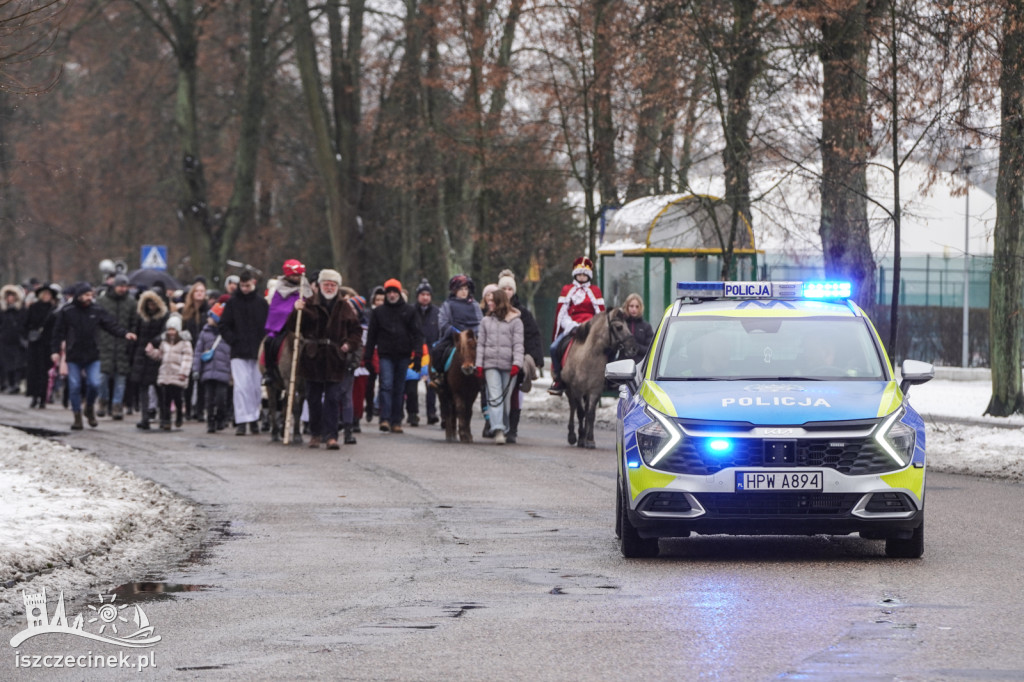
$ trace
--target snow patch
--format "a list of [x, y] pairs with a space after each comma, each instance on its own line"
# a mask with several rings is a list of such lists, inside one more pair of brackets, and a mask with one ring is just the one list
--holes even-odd
[[137, 577], [162, 556], [176, 556], [195, 541], [206, 520], [197, 508], [158, 485], [66, 445], [29, 435], [16, 429], [0, 426], [0, 587], [0, 616], [6, 615], [21, 602], [21, 589], [75, 592], [110, 580]]

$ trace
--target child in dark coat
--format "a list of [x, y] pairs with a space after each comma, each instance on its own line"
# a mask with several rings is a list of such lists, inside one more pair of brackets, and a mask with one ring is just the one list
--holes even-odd
[[195, 345], [193, 368], [193, 375], [204, 393], [207, 410], [207, 434], [226, 428], [228, 411], [228, 399], [231, 379], [230, 346], [221, 336], [217, 326], [224, 308], [223, 304], [218, 303], [209, 310], [206, 324], [201, 331]]

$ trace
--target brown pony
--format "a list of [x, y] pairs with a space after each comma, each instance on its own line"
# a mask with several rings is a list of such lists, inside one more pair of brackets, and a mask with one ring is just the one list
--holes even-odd
[[[470, 422], [476, 399], [480, 389], [479, 380], [475, 377], [476, 339], [474, 331], [468, 330], [453, 334], [455, 342], [454, 347], [454, 356], [445, 373], [445, 380], [438, 391], [442, 423], [444, 428], [447, 442], [455, 442], [457, 421], [459, 440], [463, 442], [474, 442], [470, 429]], [[444, 363], [445, 359], [440, 358], [438, 363]]]
[[[264, 377], [264, 381], [267, 397], [268, 418], [271, 426], [271, 442], [280, 442], [284, 435], [288, 398], [288, 391], [295, 339], [294, 334], [290, 331], [278, 336], [280, 343], [277, 353], [277, 371], [268, 371], [264, 353], [268, 346], [266, 337], [261, 344], [259, 352], [259, 368]], [[301, 433], [301, 413], [305, 394], [304, 381], [297, 373], [293, 388], [294, 394], [292, 411], [293, 419], [290, 444], [301, 444], [303, 441]]]
[[[625, 357], [631, 357], [637, 354], [637, 345], [625, 321], [625, 315], [618, 307], [610, 311], [600, 313], [575, 329], [573, 343], [569, 348], [561, 373], [561, 377], [570, 406], [568, 430], [568, 442], [582, 448], [594, 449], [595, 445], [593, 432], [596, 409], [605, 385], [604, 371], [607, 360], [616, 352], [622, 352]], [[574, 426], [574, 420], [578, 420], [578, 433]]]

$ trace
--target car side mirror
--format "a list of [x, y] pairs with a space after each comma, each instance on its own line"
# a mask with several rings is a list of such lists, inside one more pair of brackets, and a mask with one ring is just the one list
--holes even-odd
[[637, 365], [633, 359], [624, 359], [605, 364], [605, 379], [612, 384], [617, 386], [635, 381]]
[[910, 386], [922, 384], [927, 382], [934, 378], [934, 368], [932, 364], [920, 361], [907, 359], [903, 362], [901, 368], [902, 379], [900, 385], [901, 392], [906, 394]]

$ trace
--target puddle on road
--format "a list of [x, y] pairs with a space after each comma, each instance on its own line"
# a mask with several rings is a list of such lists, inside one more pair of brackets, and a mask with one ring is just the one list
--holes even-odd
[[210, 585], [184, 584], [155, 581], [151, 582], [127, 582], [108, 593], [116, 595], [116, 603], [125, 604], [173, 599], [176, 593], [193, 592], [203, 591], [214, 587]]
[[39, 427], [11, 424], [4, 423], [3, 426], [19, 430], [29, 435], [49, 439], [68, 435], [68, 431], [57, 431], [50, 429]]

